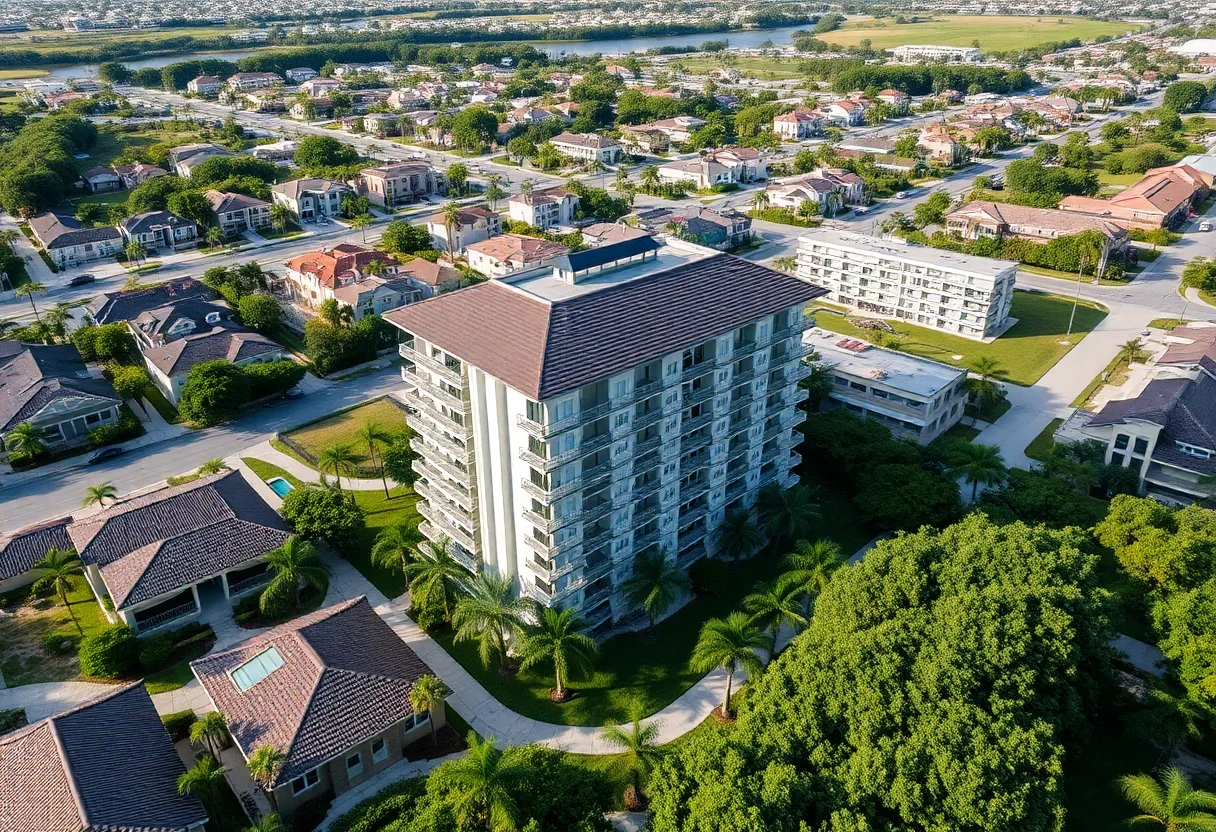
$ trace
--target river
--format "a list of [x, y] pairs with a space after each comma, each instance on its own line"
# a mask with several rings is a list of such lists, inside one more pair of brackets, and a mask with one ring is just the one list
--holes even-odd
[[[775, 45], [789, 44], [793, 33], [808, 26], [795, 26], [766, 30], [753, 30], [657, 37], [625, 38], [589, 41], [525, 41], [553, 57], [559, 57], [563, 54], [578, 55], [602, 54], [611, 55], [660, 48], [664, 46], [696, 46], [708, 40], [728, 39], [732, 48], [756, 47], [770, 40]], [[204, 57], [231, 61], [266, 53], [266, 48], [205, 53], [183, 53], [143, 59], [121, 61], [132, 70], [144, 68], [159, 68], [170, 64]], [[95, 77], [98, 71], [98, 63], [62, 66], [49, 71], [50, 76], [61, 79]]]

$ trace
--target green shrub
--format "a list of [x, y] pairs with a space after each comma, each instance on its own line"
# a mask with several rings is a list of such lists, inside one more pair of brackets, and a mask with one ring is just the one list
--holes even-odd
[[199, 719], [194, 711], [190, 709], [163, 715], [161, 720], [174, 743], [188, 739], [191, 727]]
[[379, 793], [361, 802], [348, 812], [335, 820], [329, 827], [330, 832], [377, 832], [400, 818], [405, 818], [426, 789], [426, 777], [417, 777], [398, 781]]
[[95, 635], [85, 637], [81, 641], [78, 654], [81, 672], [85, 676], [97, 678], [121, 678], [129, 674], [135, 667], [138, 657], [138, 647], [134, 631], [124, 623], [108, 627]]
[[689, 575], [693, 591], [697, 596], [704, 595], [717, 596], [726, 591], [730, 583], [730, 573], [729, 566], [724, 561], [714, 558], [703, 558], [690, 566]]
[[272, 619], [283, 618], [291, 613], [291, 599], [288, 593], [288, 584], [281, 582], [272, 582], [258, 595], [258, 609], [263, 616]]
[[142, 428], [138, 420], [133, 414], [125, 413], [117, 422], [98, 426], [89, 432], [89, 438], [90, 445], [97, 447], [119, 443], [140, 436]]
[[70, 633], [56, 632], [45, 634], [42, 638], [42, 647], [47, 653], [57, 655], [67, 655], [74, 651], [78, 648], [81, 638], [77, 633]]
[[251, 399], [256, 399], [286, 391], [300, 382], [306, 371], [303, 365], [289, 359], [283, 359], [278, 361], [252, 364], [244, 367], [245, 374], [249, 381]]
[[0, 710], [0, 735], [11, 732], [23, 727], [28, 724], [25, 709], [16, 709]]
[[138, 656], [140, 666], [146, 671], [153, 672], [163, 668], [167, 663], [174, 650], [175, 642], [172, 634], [166, 633], [143, 639], [139, 641]]

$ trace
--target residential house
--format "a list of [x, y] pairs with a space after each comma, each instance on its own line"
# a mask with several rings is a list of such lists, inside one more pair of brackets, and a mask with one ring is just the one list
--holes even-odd
[[862, 103], [845, 99], [822, 104], [818, 111], [835, 124], [844, 127], [858, 126], [864, 124], [865, 112], [866, 108]]
[[564, 124], [571, 124], [578, 113], [580, 106], [578, 102], [570, 101], [563, 101], [549, 107], [549, 110], [552, 114], [561, 119]]
[[176, 627], [199, 616], [203, 604], [222, 604], [262, 588], [271, 577], [264, 562], [267, 553], [283, 545], [291, 534], [285, 523], [245, 479], [241, 471], [228, 471], [203, 477], [183, 485], [169, 486], [111, 505], [102, 512], [77, 520], [67, 527], [73, 546], [85, 567], [84, 576], [98, 599], [109, 598], [114, 607], [109, 616], [131, 626], [140, 636], [164, 627]]
[[875, 167], [907, 174], [910, 178], [914, 176], [925, 166], [921, 159], [900, 157], [892, 154], [876, 154], [872, 152], [863, 152], [856, 150], [837, 148], [837, 155], [846, 160], [858, 160], [867, 159], [871, 161]]
[[134, 189], [144, 182], [161, 176], [168, 175], [168, 171], [161, 167], [142, 163], [136, 163], [128, 165], [114, 165], [114, 170], [121, 180], [123, 188]]
[[931, 161], [950, 166], [958, 165], [965, 161], [967, 156], [966, 148], [942, 125], [932, 125], [922, 129], [918, 138], [917, 146], [924, 151]]
[[195, 222], [166, 211], [151, 211], [125, 218], [119, 224], [118, 229], [125, 245], [133, 241], [143, 243], [148, 251], [152, 252], [163, 249], [171, 252], [179, 249], [195, 247], [198, 243], [198, 230]]
[[620, 133], [620, 139], [624, 147], [628, 150], [635, 153], [664, 153], [670, 148], [670, 140], [666, 132], [650, 126], [622, 126]]
[[733, 169], [706, 156], [671, 162], [658, 166], [658, 173], [661, 183], [670, 184], [687, 183], [700, 190], [707, 190], [717, 186], [726, 186], [735, 182]]
[[219, 76], [209, 75], [200, 75], [187, 82], [187, 92], [207, 97], [212, 97], [218, 95], [223, 86], [223, 81]]
[[770, 205], [791, 210], [798, 210], [805, 201], [817, 202], [821, 215], [832, 216], [848, 205], [862, 205], [866, 201], [864, 180], [857, 174], [841, 169], [820, 167], [807, 173], [770, 182], [766, 189]]
[[229, 90], [241, 92], [257, 89], [262, 89], [283, 84], [283, 79], [274, 72], [244, 72], [234, 74], [228, 78], [226, 85]]
[[481, 242], [465, 246], [469, 267], [488, 277], [498, 277], [534, 269], [550, 264], [560, 257], [570, 253], [570, 249], [566, 246], [546, 240], [510, 233], [505, 233]]
[[798, 140], [807, 139], [821, 135], [825, 118], [817, 112], [799, 109], [778, 115], [774, 118], [772, 128], [774, 133], [781, 138], [787, 140]]
[[308, 97], [315, 99], [322, 98], [329, 98], [332, 93], [339, 91], [342, 87], [342, 82], [331, 78], [318, 77], [314, 77], [303, 82], [299, 85], [301, 91], [305, 93]]
[[623, 147], [615, 140], [596, 134], [575, 134], [564, 132], [553, 137], [550, 142], [558, 152], [582, 161], [596, 161], [609, 165], [617, 163]]
[[98, 325], [123, 321], [133, 321], [145, 312], [187, 300], [214, 301], [218, 296], [214, 290], [197, 280], [188, 277], [135, 288], [98, 293], [87, 306], [89, 316]]
[[345, 116], [340, 119], [343, 129], [350, 131], [360, 132], [382, 138], [396, 132], [401, 117], [394, 113], [364, 113], [366, 114]]
[[91, 375], [76, 348], [71, 345], [27, 345], [12, 341], [0, 342], [0, 454], [8, 454], [5, 437], [17, 425], [28, 422], [40, 431], [45, 444], [53, 450], [87, 443], [90, 430], [119, 420], [122, 401], [108, 380]]
[[126, 321], [139, 349], [161, 346], [180, 338], [202, 331], [208, 331], [215, 326], [232, 319], [234, 313], [223, 301], [195, 297], [181, 300], [175, 300], [158, 307], [148, 309]]
[[653, 122], [638, 129], [646, 128], [658, 130], [666, 135], [671, 142], [678, 143], [686, 142], [694, 132], [707, 124], [706, 120], [693, 116], [684, 115]]
[[732, 180], [737, 183], [747, 183], [767, 179], [767, 162], [759, 150], [753, 148], [739, 147], [728, 147], [705, 151], [704, 158], [723, 165], [731, 170]]
[[472, 93], [469, 100], [469, 104], [488, 104], [497, 100], [498, 96], [497, 91], [488, 86], [482, 86], [475, 89]]
[[176, 782], [187, 771], [143, 683], [138, 681], [106, 687], [101, 693], [48, 718], [0, 737], [0, 794], [4, 794], [4, 829], [35, 832], [80, 832], [84, 830], [141, 830], [145, 832], [200, 832], [211, 818], [197, 796], [180, 794]]
[[153, 381], [171, 402], [176, 404], [193, 368], [200, 363], [222, 360], [238, 366], [275, 361], [283, 357], [284, 347], [266, 336], [222, 319], [208, 330], [178, 337], [163, 344], [146, 348], [142, 352], [144, 362]]
[[288, 69], [284, 73], [288, 81], [300, 84], [311, 79], [318, 77], [319, 73], [314, 69], [310, 67], [297, 67]]
[[187, 179], [194, 167], [209, 158], [216, 156], [226, 156], [231, 155], [228, 151], [210, 143], [193, 143], [172, 148], [168, 154], [168, 162], [174, 173]]
[[315, 221], [322, 218], [333, 218], [340, 215], [342, 199], [348, 194], [353, 195], [355, 190], [345, 183], [319, 178], [303, 178], [282, 183], [272, 186], [271, 191], [273, 203], [284, 205], [302, 221]]
[[422, 110], [428, 106], [430, 98], [415, 90], [409, 89], [395, 89], [388, 95], [387, 104], [394, 109], [408, 112]]
[[335, 291], [342, 287], [357, 284], [372, 276], [396, 274], [400, 264], [395, 258], [381, 252], [346, 242], [330, 248], [306, 253], [293, 258], [286, 263], [285, 273], [294, 301], [314, 308], [326, 300], [336, 297]]
[[1105, 218], [1124, 228], [1149, 230], [1175, 227], [1185, 220], [1192, 208], [1206, 199], [1213, 186], [1213, 175], [1187, 164], [1149, 170], [1137, 183], [1107, 199], [1071, 195], [1064, 198], [1058, 205], [1061, 210], [1082, 213]]
[[894, 108], [897, 114], [902, 115], [906, 114], [910, 108], [911, 98], [908, 94], [900, 90], [892, 89], [884, 89], [878, 93], [876, 97], [878, 101], [888, 104]]
[[111, 226], [85, 228], [71, 215], [46, 212], [30, 219], [28, 225], [34, 237], [58, 268], [63, 269], [105, 258], [114, 257], [122, 250], [122, 236], [117, 229]]
[[551, 113], [538, 107], [528, 105], [517, 108], [511, 111], [507, 114], [507, 121], [511, 124], [521, 124], [530, 125], [553, 119], [555, 116]]
[[813, 327], [804, 334], [803, 343], [814, 351], [822, 365], [830, 367], [834, 382], [825, 409], [842, 407], [864, 418], [877, 421], [889, 428], [895, 437], [926, 445], [942, 435], [962, 419], [968, 394], [966, 384], [968, 373], [963, 369], [903, 352], [883, 349], [860, 340]]
[[524, 223], [542, 229], [569, 226], [573, 223], [574, 213], [579, 201], [579, 195], [560, 187], [555, 187], [523, 193], [512, 194], [508, 201], [508, 215], [511, 220]]
[[294, 101], [287, 111], [292, 118], [303, 121], [319, 118], [329, 118], [333, 112], [333, 104], [331, 98], [310, 99], [306, 102]]
[[[501, 217], [497, 213], [481, 207], [461, 207], [459, 211], [457, 221], [450, 230], [445, 212], [428, 216], [427, 225], [435, 249], [455, 253], [462, 252], [469, 244], [486, 240], [501, 233]], [[455, 239], [449, 239], [449, 233], [453, 234]]]
[[846, 138], [838, 144], [839, 149], [856, 151], [862, 154], [877, 157], [894, 154], [895, 150], [895, 142], [888, 139], [876, 138]]
[[[581, 228], [580, 232], [584, 243], [590, 246], [600, 246], [644, 236], [653, 236], [657, 232], [643, 226], [639, 218], [645, 211], [623, 217], [620, 222], [600, 222]], [[653, 212], [666, 213], [673, 213], [674, 209], [655, 208]]]
[[275, 88], [244, 93], [242, 97], [243, 108], [252, 112], [267, 113], [279, 113], [286, 112], [288, 108], [288, 100], [279, 88]]
[[423, 299], [429, 295], [428, 289], [417, 285], [406, 276], [398, 275], [385, 276], [367, 275], [360, 281], [351, 284], [340, 286], [334, 290], [334, 297], [340, 305], [352, 308], [354, 321], [357, 321], [370, 314], [380, 315], [386, 312]]
[[34, 565], [43, 559], [52, 548], [67, 552], [73, 545], [65, 527], [72, 521], [71, 515], [48, 520], [10, 532], [0, 533], [0, 595], [33, 584], [40, 576]]
[[360, 190], [375, 206], [388, 207], [413, 203], [432, 195], [446, 194], [447, 183], [444, 175], [425, 162], [402, 162], [360, 170], [361, 180]]
[[423, 258], [417, 257], [398, 267], [397, 275], [409, 281], [410, 285], [420, 290], [422, 298], [433, 296], [444, 286], [456, 285], [462, 278], [461, 272], [445, 261], [432, 262]]
[[228, 649], [192, 662], [191, 667], [213, 705], [226, 716], [230, 735], [244, 757], [249, 758], [257, 748], [270, 745], [285, 753], [285, 760], [270, 788], [277, 810], [289, 819], [305, 802], [328, 799], [365, 784], [404, 758], [405, 749], [418, 741], [429, 742], [432, 729], [446, 724], [443, 704], [432, 713], [413, 711], [410, 692], [420, 678], [435, 674], [370, 605], [365, 595], [332, 607], [312, 612]]
[[226, 236], [230, 237], [248, 230], [256, 231], [271, 225], [271, 204], [247, 195], [208, 189], [205, 194], [216, 216], [220, 227]]
[[112, 167], [105, 166], [96, 166], [85, 171], [81, 174], [81, 178], [90, 192], [94, 194], [116, 191], [122, 189], [122, 180]]
[[1112, 221], [1099, 217], [1061, 210], [1037, 208], [1006, 203], [975, 201], [963, 205], [946, 215], [946, 229], [949, 234], [972, 240], [987, 237], [1000, 238], [1011, 236], [1042, 243], [1087, 231], [1096, 231], [1105, 238], [1108, 252], [1112, 254], [1125, 251], [1129, 244], [1129, 232]]
[[258, 145], [250, 150], [250, 154], [260, 160], [276, 162], [283, 162], [292, 160], [299, 146], [298, 141], [284, 139], [279, 141]]
[[[668, 207], [664, 206], [639, 211], [625, 219], [636, 223], [637, 228], [631, 228], [635, 236], [645, 233], [674, 236], [680, 239], [719, 250], [730, 250], [751, 241], [751, 218], [743, 213], [729, 208], [717, 210], [707, 207]], [[584, 240], [588, 235], [584, 229]]]

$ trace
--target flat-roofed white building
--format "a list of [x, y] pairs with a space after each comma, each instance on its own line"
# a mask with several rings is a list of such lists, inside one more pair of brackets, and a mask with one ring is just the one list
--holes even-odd
[[607, 628], [633, 611], [622, 588], [640, 552], [663, 549], [682, 569], [715, 550], [713, 532], [729, 510], [751, 508], [762, 486], [796, 484], [798, 403], [808, 395], [797, 385], [809, 372], [804, 359], [805, 304], [823, 294], [820, 288], [754, 263], [677, 240], [659, 247], [647, 236], [570, 254], [547, 268], [491, 280], [387, 313], [384, 319], [402, 330], [403, 377], [413, 384], [409, 422], [415, 433], [422, 533], [434, 541], [445, 537], [466, 567], [516, 577], [520, 593], [549, 606], [577, 608], [591, 630]]
[[977, 340], [998, 337], [1013, 321], [1009, 318], [1018, 263], [963, 254], [859, 234], [818, 229], [799, 238], [797, 276], [828, 290], [828, 300], [883, 318], [888, 318]]
[[911, 63], [922, 62], [928, 60], [956, 63], [968, 62], [972, 63], [981, 61], [981, 50], [974, 47], [943, 46], [935, 45], [904, 45], [890, 50], [898, 61]]
[[965, 388], [966, 370], [906, 353], [883, 349], [864, 341], [817, 328], [805, 332], [803, 342], [817, 353], [822, 362], [831, 366], [835, 383], [829, 397], [832, 406], [843, 407], [863, 417], [881, 422], [888, 427], [896, 438], [907, 439], [926, 445], [962, 419], [967, 395]]

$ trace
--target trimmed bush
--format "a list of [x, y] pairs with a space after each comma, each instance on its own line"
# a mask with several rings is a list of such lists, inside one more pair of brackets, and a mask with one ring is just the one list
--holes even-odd
[[288, 593], [288, 584], [280, 582], [273, 582], [258, 596], [258, 609], [265, 618], [275, 619], [285, 617], [292, 612], [291, 599]]
[[716, 596], [722, 594], [730, 585], [730, 573], [729, 566], [724, 561], [714, 558], [703, 558], [693, 564], [689, 570], [689, 576], [694, 594], [699, 596], [703, 595]]
[[139, 641], [138, 654], [139, 664], [145, 671], [153, 672], [162, 668], [166, 665], [175, 648], [175, 640], [172, 633], [164, 633], [150, 638], [146, 638]]
[[426, 789], [426, 777], [417, 777], [395, 783], [374, 796], [365, 800], [337, 819], [330, 826], [330, 832], [378, 832], [401, 818], [406, 818]]
[[189, 737], [191, 726], [199, 720], [194, 711], [188, 709], [182, 711], [166, 714], [161, 719], [173, 742], [179, 742]]
[[130, 413], [126, 413], [116, 422], [102, 425], [91, 430], [89, 434], [90, 445], [97, 447], [119, 443], [138, 436], [142, 433], [142, 428], [137, 418]]
[[47, 653], [55, 655], [67, 655], [78, 649], [81, 638], [77, 633], [47, 633], [42, 638], [42, 647]]
[[85, 637], [80, 644], [78, 655], [82, 674], [89, 677], [114, 679], [124, 677], [134, 670], [138, 657], [139, 648], [134, 631], [126, 624], [116, 624], [105, 629], [95, 635]]
[[283, 392], [297, 385], [306, 373], [304, 366], [289, 359], [283, 359], [278, 361], [252, 364], [243, 368], [248, 379], [250, 390], [250, 399], [256, 399]]

